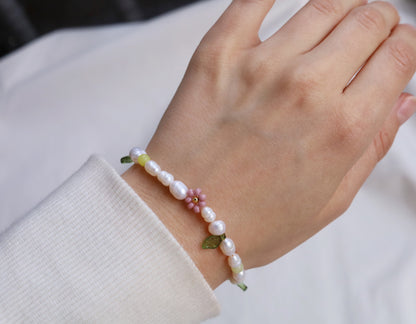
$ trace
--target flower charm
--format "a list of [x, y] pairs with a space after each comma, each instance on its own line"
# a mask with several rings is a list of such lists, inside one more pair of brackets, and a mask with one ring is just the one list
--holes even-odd
[[187, 193], [187, 197], [185, 199], [186, 204], [187, 202], [187, 207], [188, 209], [192, 209], [195, 213], [199, 213], [202, 207], [206, 205], [205, 199], [206, 201], [206, 195], [201, 193], [202, 190], [199, 188], [196, 189], [189, 189]]

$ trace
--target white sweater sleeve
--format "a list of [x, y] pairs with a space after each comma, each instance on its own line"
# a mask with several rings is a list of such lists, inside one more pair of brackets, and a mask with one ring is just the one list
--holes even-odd
[[196, 323], [219, 314], [219, 305], [211, 289], [191, 259], [153, 212], [107, 162], [97, 156], [92, 156], [78, 171], [27, 215], [0, 235], [0, 323]]

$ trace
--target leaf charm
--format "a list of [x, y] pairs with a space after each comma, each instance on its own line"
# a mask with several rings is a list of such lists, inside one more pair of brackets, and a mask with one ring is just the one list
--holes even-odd
[[220, 236], [212, 235], [205, 239], [203, 243], [202, 244], [202, 248], [205, 249], [214, 249], [218, 247], [222, 241], [226, 238], [225, 234], [223, 234]]
[[239, 288], [240, 287], [243, 291], [246, 291], [248, 287], [243, 283], [239, 284], [237, 284]]
[[120, 162], [123, 164], [129, 163], [133, 163], [133, 161], [130, 156], [125, 156], [121, 158]]

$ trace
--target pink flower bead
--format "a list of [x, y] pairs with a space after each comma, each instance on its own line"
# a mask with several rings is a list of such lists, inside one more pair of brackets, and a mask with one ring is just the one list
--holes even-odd
[[201, 193], [203, 191], [199, 188], [195, 189], [189, 189], [187, 193], [187, 197], [185, 199], [185, 203], [187, 204], [187, 208], [192, 210], [196, 213], [200, 213], [202, 207], [206, 206], [206, 195]]

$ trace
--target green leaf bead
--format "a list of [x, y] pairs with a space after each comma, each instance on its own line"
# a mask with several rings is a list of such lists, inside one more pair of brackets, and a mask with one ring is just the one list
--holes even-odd
[[217, 236], [213, 235], [211, 236], [210, 236], [203, 241], [202, 246], [203, 249], [214, 249], [218, 247], [222, 241], [222, 240], [221, 236]]
[[133, 163], [133, 161], [130, 156], [125, 156], [121, 158], [120, 162], [123, 164], [129, 163]]
[[249, 288], [243, 283], [239, 284], [237, 284], [239, 288], [240, 287], [243, 291], [245, 291]]

